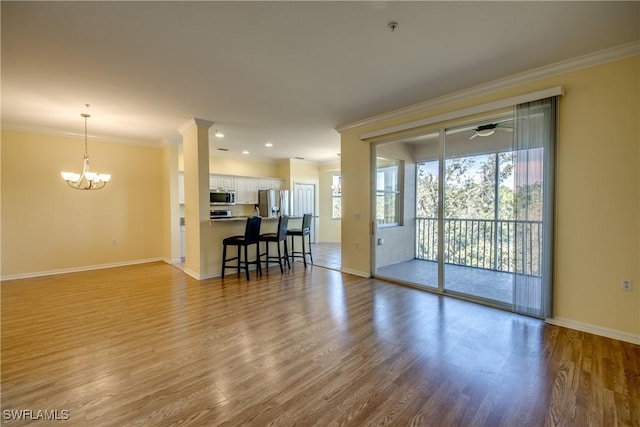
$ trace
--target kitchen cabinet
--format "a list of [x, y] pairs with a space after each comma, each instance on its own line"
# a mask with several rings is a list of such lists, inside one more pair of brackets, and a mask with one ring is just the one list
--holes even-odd
[[236, 201], [237, 204], [258, 204], [258, 179], [256, 178], [235, 177], [235, 181]]
[[[284, 180], [275, 178], [248, 177], [225, 175], [209, 174], [209, 188], [213, 190], [217, 189], [232, 190], [236, 192], [236, 204], [258, 204], [258, 190], [265, 189], [270, 189], [281, 190], [284, 186]], [[184, 203], [182, 195], [181, 203]], [[184, 179], [182, 174], [182, 180]]]
[[246, 178], [246, 204], [258, 204], [258, 198], [259, 180], [256, 178]]
[[271, 181], [270, 179], [266, 178], [259, 178], [259, 190], [263, 190], [270, 189]]
[[234, 190], [235, 188], [235, 177], [231, 176], [220, 176], [219, 179], [219, 185], [221, 182], [221, 187], [226, 190]]
[[209, 175], [209, 189], [212, 190], [217, 189], [219, 188], [218, 181], [218, 176], [216, 175]]
[[265, 190], [270, 189], [279, 190], [283, 189], [284, 184], [284, 180], [279, 179], [267, 178], [259, 178], [259, 189], [261, 190]]
[[235, 180], [236, 203], [239, 204], [245, 204], [246, 202], [247, 195], [246, 182], [246, 178], [238, 177]]
[[209, 189], [214, 189], [235, 190], [235, 177], [231, 176], [223, 175], [215, 175], [211, 174], [213, 175], [209, 175]]

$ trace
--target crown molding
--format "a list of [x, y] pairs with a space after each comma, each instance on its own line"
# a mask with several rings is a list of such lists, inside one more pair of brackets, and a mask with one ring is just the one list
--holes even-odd
[[195, 126], [199, 127], [210, 128], [215, 122], [202, 119], [198, 118], [192, 118], [182, 125], [176, 130], [182, 135], [190, 129]]
[[[38, 127], [20, 126], [2, 123], [2, 130], [33, 133], [37, 134], [55, 136], [67, 137], [77, 139], [84, 139], [84, 133], [67, 132], [58, 130]], [[112, 137], [108, 137], [96, 135], [88, 135], [89, 142], [93, 141], [100, 142], [124, 144], [141, 146], [155, 148], [160, 148], [164, 145], [163, 141], [156, 142]]]
[[477, 114], [486, 113], [491, 111], [514, 106], [523, 103], [543, 99], [554, 96], [562, 96], [565, 90], [560, 86], [550, 88], [520, 95], [470, 107], [413, 121], [402, 123], [398, 125], [361, 134], [359, 138], [364, 140], [425, 126], [450, 120], [458, 119]]
[[420, 112], [432, 108], [510, 88], [527, 83], [559, 75], [626, 58], [631, 56], [640, 55], [640, 41], [633, 42], [581, 56], [534, 69], [482, 84], [395, 110], [338, 126], [334, 128], [340, 133], [380, 123], [384, 121]]

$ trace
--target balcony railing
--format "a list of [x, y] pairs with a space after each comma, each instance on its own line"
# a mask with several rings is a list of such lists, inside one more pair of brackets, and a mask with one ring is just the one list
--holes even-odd
[[[541, 273], [542, 221], [493, 220], [483, 219], [444, 219], [444, 263], [540, 277]], [[416, 258], [433, 261], [437, 261], [438, 245], [438, 218], [423, 218], [416, 218]]]

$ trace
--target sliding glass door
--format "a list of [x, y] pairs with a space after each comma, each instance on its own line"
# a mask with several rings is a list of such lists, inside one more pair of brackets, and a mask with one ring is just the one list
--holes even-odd
[[548, 98], [496, 112], [488, 119], [478, 120], [428, 133], [400, 138], [392, 143], [376, 146], [376, 189], [375, 272], [376, 276], [462, 297], [536, 317], [550, 316], [551, 293], [554, 170], [556, 98]]
[[[483, 300], [499, 306], [510, 306], [513, 300], [511, 266], [512, 251], [511, 236], [514, 232], [513, 191], [513, 154], [512, 150], [513, 116], [508, 116], [467, 126], [449, 129], [445, 133], [443, 236], [444, 290]], [[492, 130], [483, 132], [483, 128]]]

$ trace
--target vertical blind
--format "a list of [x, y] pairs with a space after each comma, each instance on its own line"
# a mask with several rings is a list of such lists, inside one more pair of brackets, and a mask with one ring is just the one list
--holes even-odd
[[[516, 273], [513, 280], [513, 300], [514, 312], [543, 318], [552, 316], [552, 295], [554, 186], [555, 164], [557, 97], [543, 99], [516, 105], [513, 145], [514, 159], [514, 181], [515, 215], [516, 223], [520, 225], [516, 233]], [[538, 263], [542, 266], [541, 276], [527, 274], [527, 265]], [[530, 221], [542, 221], [542, 227], [535, 229], [524, 226]], [[542, 245], [530, 245], [534, 238]]]

